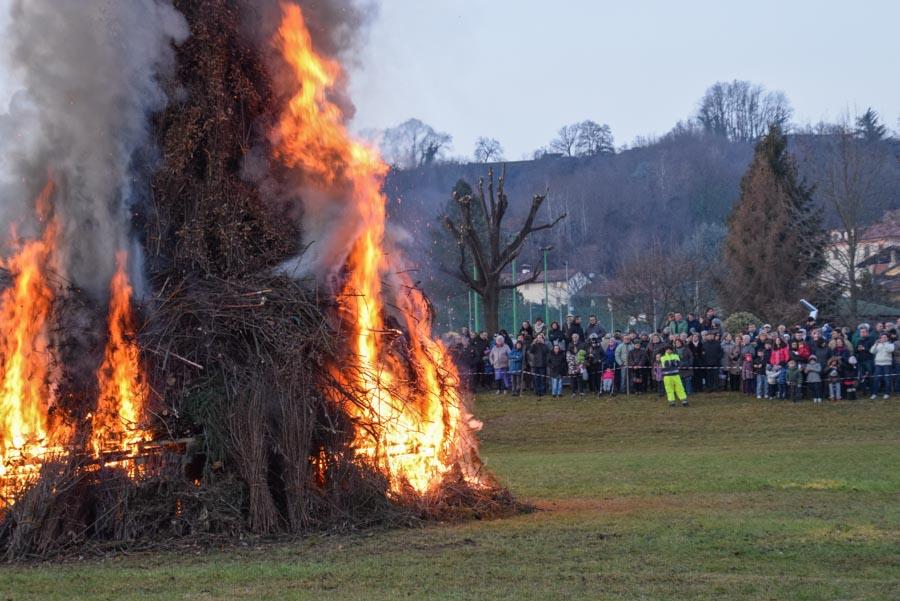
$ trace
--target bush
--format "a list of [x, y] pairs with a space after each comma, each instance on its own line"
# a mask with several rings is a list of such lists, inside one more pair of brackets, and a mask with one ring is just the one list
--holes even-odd
[[730, 315], [723, 323], [723, 327], [724, 331], [732, 334], [745, 333], [748, 325], [752, 323], [758, 326], [762, 325], [763, 321], [751, 313], [747, 312], [737, 312]]

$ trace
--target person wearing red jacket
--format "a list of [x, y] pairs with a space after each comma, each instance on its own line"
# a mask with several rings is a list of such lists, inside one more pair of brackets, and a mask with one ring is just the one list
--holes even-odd
[[774, 347], [770, 356], [769, 363], [772, 365], [786, 365], [790, 358], [790, 350], [789, 348], [782, 338], [778, 337], [775, 341]]

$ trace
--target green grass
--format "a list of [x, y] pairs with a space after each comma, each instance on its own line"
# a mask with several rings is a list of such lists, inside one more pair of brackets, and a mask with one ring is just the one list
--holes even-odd
[[477, 414], [484, 419], [483, 455], [488, 465], [516, 494], [538, 506], [537, 512], [508, 519], [340, 536], [314, 536], [295, 542], [226, 550], [147, 554], [62, 564], [0, 567], [0, 600], [103, 599], [445, 599], [900, 599], [900, 403], [894, 400], [817, 406], [721, 396], [694, 397], [691, 408], [668, 409], [656, 398], [536, 400], [490, 397], [479, 399]]

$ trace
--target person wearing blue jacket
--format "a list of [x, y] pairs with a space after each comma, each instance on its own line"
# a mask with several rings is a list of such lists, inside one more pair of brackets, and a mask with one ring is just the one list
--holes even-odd
[[517, 341], [512, 350], [508, 353], [509, 363], [509, 376], [510, 376], [512, 396], [519, 396], [522, 390], [523, 374], [524, 348], [522, 341]]

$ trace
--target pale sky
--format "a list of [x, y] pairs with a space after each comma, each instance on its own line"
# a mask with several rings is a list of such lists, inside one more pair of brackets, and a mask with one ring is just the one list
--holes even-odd
[[[587, 119], [610, 124], [618, 144], [631, 143], [636, 135], [661, 134], [692, 113], [705, 89], [717, 80], [746, 79], [786, 93], [795, 109], [795, 121], [802, 123], [833, 119], [874, 107], [891, 130], [900, 129], [900, 0], [756, 0], [752, 3], [706, 0], [557, 0], [381, 0], [379, 12], [360, 51], [357, 65], [350, 67], [352, 94], [357, 107], [354, 129], [385, 128], [414, 116], [454, 136], [453, 155], [471, 156], [477, 136], [496, 137], [503, 145], [507, 159], [517, 159], [550, 142], [561, 125]], [[6, 74], [0, 73], [0, 99], [7, 100], [12, 86]], [[0, 25], [6, 22], [9, 0], [0, 0]]]
[[862, 112], [871, 104], [890, 128], [897, 130], [900, 107], [900, 0], [758, 0], [738, 3], [725, 0], [640, 0], [612, 2], [604, 0], [384, 0], [362, 51], [359, 66], [351, 68], [352, 93], [357, 107], [355, 129], [384, 128], [414, 117], [454, 136], [453, 155], [471, 155], [477, 136], [496, 137], [503, 145], [508, 159], [517, 159], [546, 144], [563, 124], [588, 119], [610, 124], [618, 145], [631, 142], [636, 135], [662, 134], [693, 112], [705, 89], [717, 80], [746, 79], [786, 93], [794, 107], [796, 123], [814, 122]]

